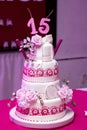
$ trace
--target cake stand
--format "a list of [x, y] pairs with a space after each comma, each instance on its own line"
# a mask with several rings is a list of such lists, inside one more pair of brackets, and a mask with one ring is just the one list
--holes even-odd
[[42, 129], [40, 128], [46, 129], [50, 129], [58, 127], [61, 127], [70, 123], [70, 121], [71, 123], [74, 117], [74, 113], [72, 109], [68, 107], [67, 106], [66, 115], [62, 118], [57, 120], [45, 122], [41, 122], [39, 121], [37, 122], [33, 121], [35, 122], [31, 121], [24, 120], [22, 119], [17, 117], [15, 113], [16, 107], [12, 108], [9, 114], [10, 114], [10, 120], [16, 124], [17, 124], [24, 127], [35, 128]]

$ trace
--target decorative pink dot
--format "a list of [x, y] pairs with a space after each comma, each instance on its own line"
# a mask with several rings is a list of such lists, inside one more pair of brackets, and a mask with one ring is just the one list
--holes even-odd
[[54, 75], [57, 75], [58, 73], [58, 67], [55, 67], [54, 71]]
[[48, 76], [52, 76], [53, 74], [52, 68], [51, 70], [49, 67], [46, 71], [46, 75]]
[[38, 115], [39, 113], [39, 109], [35, 108], [33, 109], [32, 110], [32, 115]]
[[36, 70], [36, 76], [41, 77], [44, 75], [44, 70], [40, 68]]
[[16, 110], [21, 113], [23, 114], [27, 114], [25, 115], [29, 114], [29, 108], [24, 109], [21, 107], [17, 106]]
[[52, 107], [51, 110], [51, 114], [55, 114], [59, 111], [57, 111], [57, 107]]
[[30, 68], [29, 70], [28, 68], [28, 76], [34, 77], [35, 76], [35, 72], [34, 69]]
[[29, 113], [29, 108], [25, 108], [27, 109], [22, 109], [22, 114], [28, 115]]
[[44, 115], [48, 115], [49, 114], [49, 110], [47, 108], [43, 108], [41, 111], [41, 114]]

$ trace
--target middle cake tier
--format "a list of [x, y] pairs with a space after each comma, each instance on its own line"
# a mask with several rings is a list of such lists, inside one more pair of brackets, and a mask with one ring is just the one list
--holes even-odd
[[58, 80], [58, 64], [56, 60], [52, 60], [48, 62], [44, 62], [40, 60], [36, 61], [28, 61], [30, 62], [26, 61], [25, 60], [23, 71], [23, 80], [25, 80], [27, 82], [39, 83], [43, 83], [52, 82]]

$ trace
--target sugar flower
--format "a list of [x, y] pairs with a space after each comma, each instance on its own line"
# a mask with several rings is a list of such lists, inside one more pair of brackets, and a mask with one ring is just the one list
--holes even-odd
[[30, 90], [26, 92], [25, 97], [27, 102], [29, 103], [33, 103], [37, 100], [37, 96], [35, 92], [32, 90]]
[[23, 40], [23, 46], [22, 44], [23, 48], [28, 49], [29, 53], [34, 53], [35, 49], [35, 43], [31, 42], [30, 38], [28, 36], [27, 38]]
[[72, 89], [71, 89], [65, 84], [64, 83], [60, 89], [59, 87], [58, 94], [58, 95], [60, 98], [65, 100], [65, 103], [67, 103], [71, 101], [72, 99], [73, 92]]
[[26, 108], [30, 106], [31, 104], [36, 102], [37, 101], [37, 97], [36, 93], [32, 90], [28, 90], [26, 89], [22, 88], [18, 90], [16, 94], [16, 96], [17, 102], [20, 107]]
[[31, 37], [31, 42], [32, 42], [37, 46], [41, 46], [42, 44], [42, 36], [41, 36], [37, 34]]

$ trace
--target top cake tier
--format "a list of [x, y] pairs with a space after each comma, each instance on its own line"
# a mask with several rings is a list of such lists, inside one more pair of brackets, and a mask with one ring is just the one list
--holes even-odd
[[49, 35], [47, 35], [43, 37], [39, 35], [35, 34], [37, 35], [33, 35], [31, 38], [31, 40], [28, 36], [25, 40], [24, 38], [23, 45], [23, 47], [28, 49], [27, 58], [28, 56], [29, 60], [37, 61], [42, 60], [40, 61], [48, 62], [52, 60], [54, 56], [53, 45], [52, 46], [53, 39], [51, 34]]
[[32, 61], [28, 62], [26, 60], [24, 64], [23, 75], [23, 80], [27, 81], [28, 82], [40, 82], [38, 83], [44, 82], [42, 83], [48, 82], [52, 82], [58, 80], [58, 64], [56, 60], [51, 60], [53, 61], [47, 62], [36, 61], [30, 62]]
[[[53, 40], [52, 35], [47, 35], [44, 37], [41, 36], [36, 34], [37, 35], [32, 36], [31, 39], [31, 40], [28, 38], [27, 37], [27, 41], [24, 41], [26, 43], [27, 42], [27, 44], [29, 47], [29, 51], [27, 55], [30, 58], [27, 60], [25, 60], [23, 72], [23, 79], [27, 81], [34, 82], [51, 82], [57, 80], [58, 80], [58, 64], [56, 60], [54, 58], [53, 60], [54, 54], [53, 46], [52, 44]], [[28, 43], [28, 40], [29, 41], [31, 41], [31, 42], [32, 47], [31, 45], [30, 47]]]

